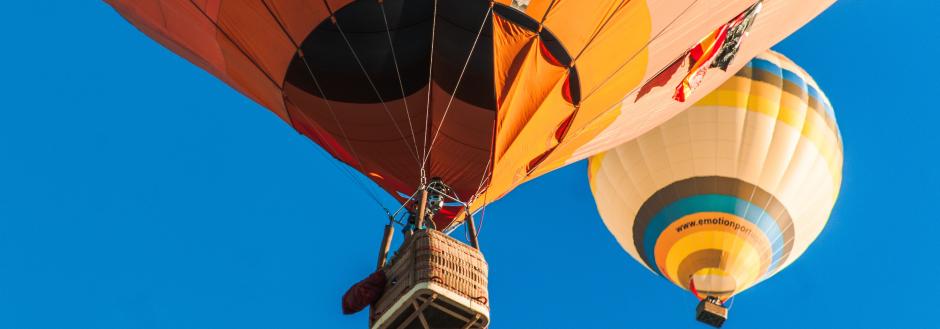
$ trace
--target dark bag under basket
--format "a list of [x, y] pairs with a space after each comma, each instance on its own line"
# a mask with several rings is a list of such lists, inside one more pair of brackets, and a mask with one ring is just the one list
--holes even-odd
[[489, 321], [489, 310], [487, 286], [487, 265], [480, 251], [435, 230], [422, 230], [416, 232], [403, 243], [385, 270], [388, 279], [384, 294], [373, 306], [371, 312], [372, 328], [440, 329], [452, 329], [487, 328]]

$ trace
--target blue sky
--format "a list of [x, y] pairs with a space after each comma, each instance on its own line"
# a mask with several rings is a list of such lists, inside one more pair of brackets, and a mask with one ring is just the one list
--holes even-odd
[[[365, 315], [342, 316], [339, 299], [347, 287], [371, 271], [384, 218], [323, 156], [320, 150], [276, 117], [143, 36], [100, 1], [11, 1], [0, 14], [0, 69], [0, 328], [364, 328]], [[940, 241], [935, 237], [940, 228], [936, 208], [940, 183], [936, 64], [940, 34], [934, 24], [940, 7], [933, 1], [842, 0], [776, 48], [812, 74], [834, 104], [845, 142], [845, 177], [841, 196], [827, 228], [804, 256], [787, 269], [737, 298], [727, 328], [932, 327], [940, 292]], [[693, 321], [694, 298], [644, 269], [621, 250], [597, 216], [587, 185], [584, 163], [577, 163], [520, 188], [488, 210], [481, 237], [491, 269], [492, 328], [705, 328]]]

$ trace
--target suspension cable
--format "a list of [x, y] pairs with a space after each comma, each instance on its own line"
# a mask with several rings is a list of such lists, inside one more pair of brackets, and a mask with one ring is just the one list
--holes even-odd
[[[595, 33], [590, 38], [587, 43], [575, 57], [571, 61], [572, 63], [576, 62], [579, 57], [588, 49], [600, 33], [603, 32], [604, 28], [613, 18], [617, 14], [615, 13], [624, 7], [622, 6], [628, 2], [625, 0], [620, 2], [620, 3], [615, 10], [614, 13], [607, 17]], [[492, 160], [491, 156], [487, 161], [486, 165], [483, 170], [484, 173], [480, 180], [480, 184], [478, 186], [473, 199], [482, 191], [483, 186], [486, 181], [490, 176], [487, 172], [489, 169], [490, 163]], [[555, 0], [553, 0], [546, 9], [542, 16], [542, 18], [539, 22], [539, 25], [543, 24], [548, 17], [549, 13], [555, 6]], [[527, 176], [531, 174], [535, 171], [538, 166], [534, 166], [526, 175]], [[482, 222], [479, 228], [482, 229]], [[445, 115], [447, 113], [445, 109]], [[675, 22], [675, 19], [672, 21]], [[484, 20], [484, 24], [486, 23]], [[432, 144], [433, 147], [433, 141]]]
[[[589, 93], [580, 99], [582, 103], [588, 98], [593, 95], [625, 66], [631, 62], [645, 49], [649, 47], [651, 43], [657, 40], [678, 21], [678, 19], [685, 15], [699, 0], [695, 0], [678, 15], [652, 38], [641, 48], [609, 75]], [[633, 95], [637, 90], [660, 74], [669, 68], [667, 67], [660, 69], [643, 83], [633, 89], [617, 102], [608, 107], [607, 111], [600, 112], [605, 113]], [[545, 163], [544, 161], [530, 169], [523, 178], [526, 178]], [[597, 119], [601, 115], [599, 115], [587, 122], [590, 123]], [[517, 182], [521, 179], [516, 179], [513, 183]], [[589, 43], [585, 48], [585, 49], [591, 45]]]
[[[306, 67], [307, 71], [313, 80], [314, 84], [322, 98], [335, 123], [339, 129], [341, 134], [349, 147], [349, 149], [358, 164], [360, 170], [365, 170], [365, 167], [353, 144], [350, 140], [343, 126], [337, 116], [327, 96], [324, 92], [302, 51], [298, 47], [297, 53]], [[357, 179], [358, 176], [348, 170], [348, 168], [344, 168], [347, 175], [363, 189], [372, 199], [380, 205], [387, 214], [389, 211], [381, 202], [372, 190], [367, 187], [361, 180]], [[331, 154], [338, 154], [331, 144], [327, 143], [323, 143], [330, 148]]]
[[489, 177], [490, 179], [492, 174], [490, 167], [493, 161], [495, 156], [496, 133], [497, 127], [494, 119], [492, 126], [492, 133], [489, 153], [488, 151], [487, 161], [484, 167], [484, 171], [481, 175], [481, 180], [478, 187], [470, 198], [469, 203], [472, 203], [476, 200], [483, 189], [483, 187]]
[[[355, 178], [356, 176], [350, 172], [348, 168], [339, 165], [328, 159], [326, 160], [343, 172], [361, 189], [381, 208], [388, 214], [388, 209], [384, 206], [377, 196], [360, 181]], [[268, 12], [277, 23], [281, 30], [287, 37], [295, 47], [295, 49], [307, 66], [308, 71], [314, 79], [315, 83], [319, 90], [319, 85], [316, 81], [316, 79], [306, 62], [298, 45], [289, 34], [273, 11], [266, 2], [262, 1]], [[259, 66], [251, 56], [241, 48], [229, 34], [217, 24], [213, 22], [226, 38], [234, 44], [242, 53], [247, 58], [270, 80], [277, 86], [282, 89], [282, 97], [283, 95], [288, 103], [287, 95], [283, 92], [283, 87], [274, 82], [268, 73]], [[296, 129], [294, 126], [294, 121], [290, 111], [285, 103], [285, 109], [292, 128]], [[189, 2], [204, 15], [208, 15], [203, 11], [192, 1]], [[320, 93], [324, 96], [324, 100], [329, 108], [329, 103], [321, 89]], [[357, 160], [362, 168], [361, 159], [360, 161], [356, 155]], [[351, 151], [355, 156], [355, 152], [350, 144]], [[334, 154], [336, 150], [331, 150]]]
[[471, 46], [471, 48], [459, 75], [454, 90], [451, 94], [442, 116], [441, 121], [434, 133], [434, 135], [429, 146], [424, 159], [421, 164], [422, 169], [424, 167], [431, 152], [435, 144], [436, 140], [445, 121], [450, 108], [458, 90], [476, 47], [483, 30], [493, 10], [494, 3], [491, 1], [489, 7], [484, 16], [483, 20]]
[[[627, 99], [632, 96], [641, 88], [666, 70], [669, 67], [664, 67], [641, 84], [634, 88], [622, 98], [607, 108], [607, 110], [600, 113], [604, 113], [617, 106]], [[596, 88], [589, 94], [581, 99], [582, 101], [593, 95], [598, 90], [608, 81], [621, 69], [633, 59], [640, 52], [637, 52], [631, 59], [624, 63], [610, 75]], [[647, 44], [641, 49], [645, 49], [671, 26], [679, 17], [677, 16], [668, 26], [658, 33], [656, 37], [647, 42]], [[588, 125], [598, 119], [602, 115], [598, 115], [588, 121]], [[681, 16], [689, 9], [693, 6], [691, 5], [679, 15]], [[673, 61], [678, 60], [686, 55], [681, 55]], [[684, 54], [688, 52], [692, 48], [688, 48]]]
[[408, 199], [404, 201], [400, 207], [392, 214], [393, 217], [398, 215], [406, 206], [409, 202], [413, 201], [417, 195], [421, 190], [422, 189], [417, 189]]
[[539, 25], [542, 26], [547, 18], [551, 10], [554, 9], [557, 0], [552, 0], [549, 4], [542, 16], [542, 17], [539, 21]]
[[[339, 164], [332, 158], [326, 154], [326, 149], [321, 148], [321, 152], [316, 152], [321, 155], [325, 161], [330, 163], [336, 168], [342, 172], [345, 173], [347, 178], [354, 182], [356, 186], [367, 194], [386, 214], [390, 213], [388, 208], [379, 200], [378, 196], [361, 181], [361, 179], [357, 179], [357, 176], [348, 169], [348, 167]], [[322, 134], [319, 133], [322, 139]]]
[[419, 154], [416, 138], [409, 107], [404, 88], [397, 57], [387, 17], [383, 0], [379, 0], [379, 3], [386, 29], [390, 49], [396, 74], [398, 81], [406, 114], [408, 121], [409, 129], [411, 133], [412, 140], [416, 155]]
[[487, 204], [489, 189], [487, 189], [484, 193], [483, 202], [480, 219], [479, 225], [477, 228], [476, 236], [477, 235], [478, 239], [480, 235], [481, 234], [485, 219], [486, 209], [488, 208], [488, 204]]
[[425, 184], [427, 177], [425, 167], [427, 159], [430, 155], [428, 151], [428, 147], [427, 142], [430, 131], [429, 129], [432, 123], [430, 118], [431, 98], [433, 91], [433, 76], [434, 54], [436, 31], [436, 27], [438, 4], [438, 0], [434, 0], [433, 4], [432, 25], [431, 41], [430, 46], [428, 82], [427, 98], [424, 128], [425, 130], [423, 134], [422, 159], [419, 170], [421, 185]]
[[595, 40], [604, 30], [608, 23], [612, 20], [628, 1], [626, 0], [622, 0], [616, 8], [604, 21], [598, 28], [591, 36], [588, 40], [584, 47], [581, 49], [577, 55], [573, 57], [571, 63], [575, 63], [588, 48]]
[[[407, 144], [407, 139], [401, 129], [372, 79], [354, 48], [334, 15], [332, 16], [333, 22], [348, 48], [351, 52], [362, 73], [364, 74], [369, 85], [378, 98], [380, 103], [392, 122], [396, 130], [402, 139], [403, 143]], [[419, 157], [411, 147], [406, 147], [417, 163], [420, 163]]]
[[[683, 16], [693, 7], [697, 4], [699, 0], [695, 0], [681, 12], [652, 38], [646, 42], [646, 44], [634, 53], [615, 70], [610, 74], [599, 84], [581, 99], [582, 102], [591, 96], [593, 96], [599, 89], [605, 85], [624, 67], [633, 61], [636, 57], [650, 46], [652, 42], [657, 40], [667, 31]], [[664, 71], [667, 67], [662, 69], [641, 85], [633, 90], [618, 102], [619, 103], [628, 98], [639, 88], [641, 87]], [[582, 53], [586, 51], [587, 47], [586, 46]]]

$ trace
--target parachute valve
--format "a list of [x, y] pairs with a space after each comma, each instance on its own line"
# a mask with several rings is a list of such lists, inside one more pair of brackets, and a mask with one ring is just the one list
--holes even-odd
[[728, 315], [728, 310], [723, 304], [719, 298], [712, 296], [708, 296], [701, 300], [696, 309], [696, 319], [699, 321], [712, 326], [719, 329], [727, 319]]

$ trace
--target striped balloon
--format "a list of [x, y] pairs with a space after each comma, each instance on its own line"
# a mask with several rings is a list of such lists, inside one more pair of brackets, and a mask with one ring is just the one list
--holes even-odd
[[810, 76], [784, 56], [768, 51], [754, 59], [720, 87], [674, 118], [636, 139], [590, 159], [589, 176], [598, 209], [606, 225], [626, 251], [651, 270], [683, 288], [693, 291], [700, 297], [710, 296], [726, 299], [775, 274], [798, 258], [823, 229], [840, 190], [843, 159], [841, 138], [830, 103]]

